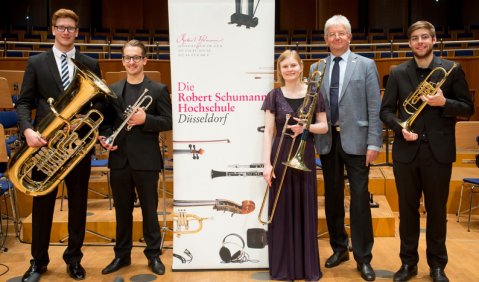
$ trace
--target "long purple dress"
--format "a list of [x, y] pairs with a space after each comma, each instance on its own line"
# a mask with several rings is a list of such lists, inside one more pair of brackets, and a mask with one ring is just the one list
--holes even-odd
[[[304, 158], [306, 166], [312, 170], [310, 173], [288, 167], [285, 177], [273, 220], [268, 229], [269, 261], [269, 268], [271, 279], [278, 280], [319, 280], [322, 276], [320, 268], [317, 234], [318, 213], [317, 192], [317, 183], [315, 165], [314, 135], [310, 133], [306, 142]], [[282, 129], [288, 113], [297, 118], [297, 114], [285, 97], [279, 87], [268, 93], [261, 110], [270, 110], [275, 116], [276, 136], [273, 141], [271, 156], [272, 165], [277, 152]], [[275, 167], [275, 175], [269, 195], [269, 214], [270, 214], [278, 191], [284, 167], [283, 163], [287, 158], [292, 141], [291, 137], [284, 137], [278, 160]], [[320, 94], [316, 107], [316, 112], [324, 112], [324, 102]], [[297, 136], [294, 147], [292, 157], [295, 153], [301, 138]], [[297, 123], [292, 117], [289, 123], [293, 124]]]

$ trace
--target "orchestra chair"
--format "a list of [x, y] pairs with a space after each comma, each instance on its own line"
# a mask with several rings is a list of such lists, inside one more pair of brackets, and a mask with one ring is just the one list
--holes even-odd
[[[5, 137], [4, 128], [2, 124], [0, 124], [0, 196], [4, 198], [5, 207], [4, 208], [6, 215], [7, 220], [12, 218], [14, 225], [15, 233], [18, 237], [19, 233], [18, 224], [19, 223], [18, 218], [17, 202], [16, 197], [15, 190], [12, 183], [9, 179], [4, 176], [4, 174], [7, 168], [7, 164], [9, 157], [7, 149], [7, 145]], [[8, 214], [9, 207], [6, 203], [6, 197], [10, 198], [10, 205], [12, 214], [10, 217]], [[3, 214], [0, 218], [3, 219]]]
[[[479, 133], [479, 121], [460, 121], [456, 123], [456, 134], [455, 132], [456, 140], [456, 149], [458, 152], [462, 150], [471, 151], [477, 151], [479, 148], [479, 139], [478, 141]], [[457, 214], [457, 222], [459, 222], [461, 214], [468, 213], [468, 232], [470, 232], [470, 226], [471, 214], [474, 209], [479, 208], [479, 204], [473, 206], [473, 194], [479, 192], [479, 178], [464, 178], [461, 187]], [[469, 208], [465, 210], [461, 210], [462, 205], [462, 201], [464, 190], [466, 190], [469, 189]]]
[[[10, 156], [11, 153], [10, 146], [14, 144], [18, 139], [17, 134], [13, 134], [18, 132], [18, 129], [17, 131], [18, 117], [16, 111], [10, 110], [12, 111], [0, 111], [0, 125], [2, 125], [1, 129], [3, 136], [1, 141], [6, 143], [6, 148], [7, 156]], [[4, 133], [7, 131], [7, 134]]]
[[0, 77], [0, 109], [7, 110], [13, 110], [14, 107], [12, 97], [9, 86], [8, 80], [4, 77]]
[[[479, 202], [477, 205], [473, 206], [473, 194], [479, 192], [479, 178], [464, 178], [461, 187], [457, 216], [457, 222], [459, 222], [461, 214], [466, 213], [468, 214], [468, 226], [467, 224], [468, 230], [466, 231], [470, 232], [471, 213], [475, 209], [479, 208]], [[469, 189], [469, 208], [465, 210], [461, 210], [463, 193], [465, 189]]]

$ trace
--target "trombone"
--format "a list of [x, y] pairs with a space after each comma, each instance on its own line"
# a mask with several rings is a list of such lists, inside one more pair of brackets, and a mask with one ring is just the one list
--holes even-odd
[[304, 171], [312, 171], [304, 164], [304, 153], [306, 146], [307, 138], [309, 134], [309, 129], [312, 121], [315, 116], [315, 111], [319, 93], [326, 68], [326, 59], [322, 59], [317, 62], [319, 68], [321, 61], [323, 64], [321, 71], [317, 70], [310, 75], [307, 81], [308, 86], [306, 95], [301, 106], [298, 111], [298, 116], [304, 126], [303, 132], [301, 136], [301, 141], [295, 154], [291, 159], [291, 155], [296, 138], [286, 132], [286, 131], [291, 115], [287, 113], [285, 123], [282, 130], [277, 150], [273, 161], [273, 165], [270, 181], [274, 172], [283, 143], [284, 137], [287, 136], [292, 137], [291, 145], [288, 152], [287, 161], [283, 162], [284, 168], [282, 172], [280, 183], [270, 215], [266, 221], [262, 219], [264, 208], [270, 187], [267, 185], [258, 217], [259, 222], [263, 224], [268, 224], [272, 222], [283, 185], [284, 180], [288, 167]]
[[[409, 95], [403, 103], [403, 107], [406, 113], [411, 115], [408, 119], [402, 122], [397, 122], [401, 127], [411, 132], [412, 132], [412, 125], [427, 104], [427, 102], [422, 102], [417, 108], [417, 104], [421, 101], [421, 96], [431, 95], [435, 95], [438, 90], [446, 80], [448, 76], [457, 65], [455, 62], [452, 67], [447, 71], [441, 67], [437, 67], [432, 70], [428, 75], [419, 85], [413, 93]], [[436, 82], [430, 81], [435, 73], [438, 73], [443, 75], [440, 81]]]

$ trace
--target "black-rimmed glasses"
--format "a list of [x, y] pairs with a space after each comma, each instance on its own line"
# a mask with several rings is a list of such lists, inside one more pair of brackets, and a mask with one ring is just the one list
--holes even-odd
[[123, 56], [122, 58], [124, 62], [130, 62], [132, 60], [137, 63], [141, 61], [144, 57], [142, 56]]
[[60, 32], [64, 32], [66, 30], [69, 32], [67, 33], [71, 33], [75, 31], [76, 31], [77, 27], [67, 26], [55, 26], [56, 29]]

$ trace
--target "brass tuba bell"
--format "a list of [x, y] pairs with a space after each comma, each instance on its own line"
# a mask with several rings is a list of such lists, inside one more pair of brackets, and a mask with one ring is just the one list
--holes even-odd
[[[94, 108], [82, 117], [76, 117], [82, 108], [98, 95], [104, 94], [115, 98], [117, 97], [102, 80], [80, 63], [71, 58], [76, 68], [76, 72], [72, 82], [63, 95], [55, 102], [51, 97], [49, 101], [51, 112], [38, 123], [37, 132], [48, 141], [48, 145], [38, 148], [29, 147], [25, 142], [13, 156], [8, 163], [8, 177], [15, 187], [27, 195], [36, 196], [44, 195], [52, 192], [67, 175], [90, 151], [96, 143], [98, 135], [98, 127], [103, 119], [103, 115]], [[41, 176], [32, 178], [32, 171], [38, 171]]]

